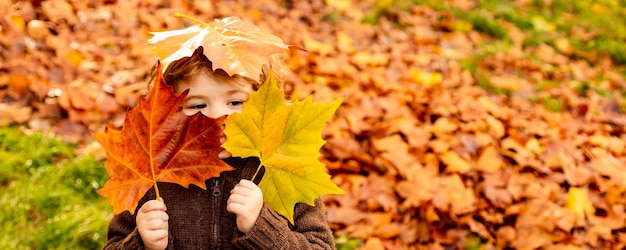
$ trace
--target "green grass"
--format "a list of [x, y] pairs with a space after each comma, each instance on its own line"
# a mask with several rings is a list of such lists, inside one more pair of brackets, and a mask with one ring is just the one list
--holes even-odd
[[361, 245], [361, 244], [360, 240], [350, 238], [348, 235], [340, 235], [335, 238], [336, 248], [338, 250], [353, 250], [358, 249]]
[[[488, 80], [489, 74], [488, 69], [481, 69], [480, 65], [484, 59], [505, 51], [512, 41], [505, 26], [507, 24], [515, 26], [524, 33], [523, 48], [531, 48], [546, 45], [553, 47], [559, 52], [558, 44], [562, 44], [565, 39], [573, 48], [570, 54], [565, 54], [571, 58], [586, 60], [591, 64], [602, 63], [603, 58], [610, 57], [616, 66], [614, 70], [626, 76], [626, 49], [626, 1], [610, 0], [580, 0], [576, 1], [564, 0], [545, 1], [541, 0], [524, 1], [502, 0], [478, 0], [473, 8], [461, 10], [438, 0], [411, 0], [411, 4], [431, 7], [443, 13], [451, 13], [456, 19], [463, 20], [470, 24], [472, 29], [487, 35], [492, 39], [477, 46], [475, 53], [462, 61], [463, 67], [471, 71], [478, 85], [496, 94], [512, 94], [505, 90], [499, 89], [490, 85]], [[393, 21], [394, 10], [399, 11], [406, 9], [406, 1], [402, 1], [402, 8], [398, 8], [393, 4], [381, 6], [377, 5], [372, 12], [376, 14], [374, 18], [386, 17]], [[611, 90], [597, 88], [595, 83], [591, 82], [581, 86], [575, 90], [581, 93], [591, 90], [603, 96], [609, 96]], [[556, 111], [561, 109], [561, 103], [550, 98], [544, 98], [541, 102], [550, 110]], [[540, 92], [547, 88], [556, 88], [561, 82], [539, 82], [536, 91]], [[377, 23], [368, 19], [368, 23]], [[534, 59], [530, 54], [529, 59]]]
[[105, 242], [107, 225], [112, 215], [111, 207], [106, 200], [97, 194], [96, 190], [103, 186], [106, 179], [106, 172], [99, 161], [88, 155], [76, 155], [74, 145], [69, 145], [55, 139], [38, 134], [26, 135], [14, 127], [0, 129], [0, 205], [0, 249], [100, 249]]
[[524, 6], [517, 5], [516, 1], [506, 0], [482, 0], [477, 2], [477, 6], [469, 11], [459, 10], [435, 0], [412, 0], [416, 4], [431, 6], [439, 10], [450, 11], [458, 18], [466, 20], [471, 23], [475, 30], [488, 34], [496, 39], [505, 40], [509, 37], [500, 22], [508, 22], [520, 28], [526, 35], [525, 46], [536, 46], [542, 44], [554, 45], [557, 38], [567, 38], [575, 48], [575, 56], [585, 58], [593, 63], [597, 59], [597, 55], [608, 55], [619, 65], [626, 65], [626, 20], [626, 2], [613, 0], [557, 0], [551, 1], [535, 0]]

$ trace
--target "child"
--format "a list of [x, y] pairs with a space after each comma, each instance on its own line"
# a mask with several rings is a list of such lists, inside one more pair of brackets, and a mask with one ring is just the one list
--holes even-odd
[[[262, 175], [263, 169], [259, 173], [256, 182], [249, 181], [256, 171], [259, 161], [255, 158], [233, 158], [224, 150], [219, 156], [227, 163], [234, 167], [235, 171], [225, 171], [220, 176], [206, 180], [207, 190], [191, 185], [188, 189], [176, 184], [168, 183], [159, 183], [159, 191], [163, 200], [155, 200], [154, 189], [149, 190], [139, 203], [137, 211], [132, 215], [126, 211], [115, 216], [110, 222], [105, 249], [335, 249], [333, 236], [327, 224], [323, 205], [320, 199], [315, 200], [315, 207], [300, 202], [295, 206], [294, 225], [290, 224], [287, 219], [277, 213], [264, 204], [262, 192], [256, 184]], [[167, 67], [164, 76], [167, 83], [173, 85], [175, 91], [179, 93], [189, 88], [189, 92], [183, 105], [183, 112], [188, 115], [200, 112], [207, 116], [215, 118], [241, 111], [243, 103], [247, 100], [251, 92], [259, 86], [260, 82], [237, 75], [230, 76], [221, 69], [214, 70], [210, 61], [204, 56], [202, 47], [198, 47], [192, 55], [173, 62]]]

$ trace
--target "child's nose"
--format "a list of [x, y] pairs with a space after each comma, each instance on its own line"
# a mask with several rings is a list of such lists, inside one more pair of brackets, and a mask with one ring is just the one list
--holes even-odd
[[206, 108], [203, 113], [206, 116], [215, 119], [225, 115], [229, 114], [228, 110], [226, 108], [218, 106], [211, 105], [211, 107]]

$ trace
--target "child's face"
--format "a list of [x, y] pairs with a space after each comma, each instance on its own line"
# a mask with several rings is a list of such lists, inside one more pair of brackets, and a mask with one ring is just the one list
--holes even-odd
[[183, 105], [183, 112], [187, 115], [192, 115], [198, 112], [202, 112], [207, 117], [216, 118], [236, 112], [242, 112], [243, 104], [248, 99], [252, 89], [251, 84], [242, 78], [229, 78], [227, 82], [218, 82], [218, 79], [211, 77], [206, 74], [199, 74], [187, 82], [179, 83], [175, 92], [182, 92], [189, 88], [189, 92]]

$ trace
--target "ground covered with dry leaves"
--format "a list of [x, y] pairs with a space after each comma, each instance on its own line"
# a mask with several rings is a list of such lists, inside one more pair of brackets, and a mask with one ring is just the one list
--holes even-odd
[[[522, 46], [523, 33], [509, 25], [507, 30], [514, 46], [482, 58], [472, 71], [463, 66], [464, 60], [475, 54], [480, 46], [492, 42], [493, 38], [475, 30], [463, 22], [448, 13], [422, 6], [413, 6], [406, 10], [392, 10], [375, 25], [360, 22], [374, 4], [369, 1], [237, 1], [162, 1], [158, 0], [90, 1], [53, 0], [49, 1], [1, 1], [0, 6], [0, 125], [22, 124], [36, 130], [51, 131], [66, 140], [89, 145], [94, 143], [88, 132], [101, 131], [106, 123], [122, 124], [125, 111], [136, 104], [140, 95], [145, 94], [148, 74], [156, 59], [145, 44], [150, 32], [181, 28], [191, 23], [173, 16], [177, 11], [206, 21], [235, 14], [284, 39], [285, 43], [298, 45], [309, 51], [292, 53], [287, 60], [294, 70], [287, 78], [287, 93], [302, 97], [313, 94], [318, 102], [344, 97], [344, 102], [324, 132], [327, 143], [323, 149], [323, 158], [335, 182], [348, 193], [325, 197], [328, 219], [336, 235], [359, 240], [366, 249], [451, 249], [482, 246], [487, 249], [621, 249], [626, 247], [626, 162], [622, 88], [626, 87], [624, 77], [610, 59], [600, 58], [593, 63], [570, 56], [567, 46]], [[462, 8], [471, 8], [473, 1], [448, 1]], [[602, 91], [587, 91], [591, 86]]]

